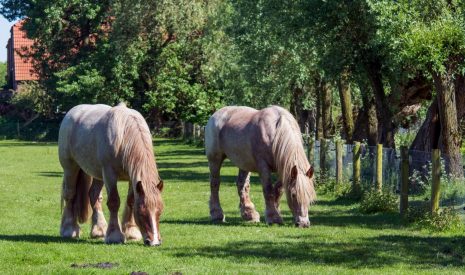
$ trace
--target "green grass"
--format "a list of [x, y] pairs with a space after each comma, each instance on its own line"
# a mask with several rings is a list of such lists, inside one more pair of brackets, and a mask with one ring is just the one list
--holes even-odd
[[[316, 205], [310, 208], [311, 227], [307, 229], [295, 228], [291, 223], [291, 216], [284, 201], [282, 207], [286, 225], [269, 227], [264, 224], [253, 225], [242, 222], [238, 209], [238, 198], [234, 183], [237, 170], [227, 162], [223, 170], [223, 180], [220, 193], [228, 223], [221, 225], [210, 223], [208, 205], [209, 191], [207, 163], [202, 150], [173, 140], [156, 140], [155, 145], [158, 166], [165, 184], [164, 194], [165, 210], [162, 216], [161, 227], [163, 245], [159, 247], [145, 247], [140, 241], [121, 245], [105, 245], [102, 241], [89, 239], [89, 224], [82, 225], [82, 238], [78, 240], [64, 240], [59, 237], [60, 209], [60, 191], [62, 171], [57, 158], [57, 145], [53, 144], [12, 141], [0, 141], [0, 274], [94, 273], [128, 274], [134, 271], [144, 271], [150, 274], [257, 274], [299, 274], [306, 273], [327, 274], [344, 273], [355, 274], [378, 273], [430, 274], [442, 272], [449, 274], [465, 272], [465, 242], [463, 232], [435, 234], [403, 226], [397, 214], [385, 214], [363, 215], [358, 212], [358, 205], [347, 201], [338, 201], [326, 196], [320, 196]], [[264, 211], [263, 195], [257, 177], [252, 177], [252, 198], [262, 216]], [[73, 264], [94, 264], [102, 262], [118, 263], [117, 267], [110, 269], [84, 268], [73, 268]], [[122, 197], [126, 196], [127, 184], [122, 182], [119, 189]]]

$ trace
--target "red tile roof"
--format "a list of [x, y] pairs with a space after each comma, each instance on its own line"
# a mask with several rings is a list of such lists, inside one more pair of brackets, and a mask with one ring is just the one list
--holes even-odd
[[31, 59], [23, 56], [27, 51], [33, 44], [33, 40], [27, 38], [26, 33], [22, 28], [24, 21], [23, 19], [12, 26], [11, 31], [11, 35], [13, 40], [14, 52], [14, 63], [15, 79], [16, 81], [33, 80], [38, 80], [38, 75], [35, 71]]

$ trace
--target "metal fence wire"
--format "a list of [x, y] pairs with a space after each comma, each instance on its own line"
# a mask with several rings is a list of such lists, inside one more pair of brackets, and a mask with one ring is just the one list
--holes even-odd
[[[409, 150], [408, 154], [409, 170], [409, 201], [414, 205], [421, 202], [425, 203], [431, 199], [431, 190], [432, 180], [431, 176], [432, 166], [432, 153], [423, 151], [413, 150]], [[440, 207], [449, 207], [459, 211], [465, 221], [465, 180], [455, 180], [448, 176], [445, 168], [449, 160], [448, 156], [442, 155], [441, 158], [441, 186]], [[323, 144], [318, 140], [313, 143], [313, 159], [308, 160], [313, 164], [317, 177], [324, 173], [325, 180], [335, 180], [337, 167], [336, 150], [336, 142], [328, 140]], [[383, 148], [382, 165], [382, 180], [383, 190], [391, 192], [399, 196], [400, 195], [401, 173], [401, 158], [399, 150], [388, 148]], [[363, 190], [376, 188], [376, 147], [361, 144], [361, 182]], [[353, 153], [354, 145], [350, 144], [344, 144], [342, 148], [342, 173], [343, 181], [353, 182]], [[305, 149], [308, 150], [309, 143], [305, 142]]]

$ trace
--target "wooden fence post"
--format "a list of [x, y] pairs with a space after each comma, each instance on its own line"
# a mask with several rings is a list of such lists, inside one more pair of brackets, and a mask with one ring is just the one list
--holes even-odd
[[343, 141], [341, 140], [337, 140], [336, 143], [336, 181], [338, 184], [342, 183], [343, 179]]
[[408, 209], [408, 200], [409, 178], [409, 160], [408, 149], [406, 146], [402, 146], [401, 149], [401, 183], [400, 204], [400, 213], [401, 215], [405, 215]]
[[431, 210], [431, 214], [436, 214], [439, 208], [440, 190], [441, 163], [440, 162], [440, 150], [438, 149], [434, 149], [432, 153], [432, 177]]
[[383, 145], [381, 144], [377, 144], [377, 150], [376, 159], [377, 157], [376, 166], [376, 181], [377, 191], [381, 193], [382, 191], [383, 171]]
[[360, 142], [354, 142], [353, 151], [353, 190], [357, 192], [361, 191], [361, 146]]
[[307, 140], [307, 144], [308, 146], [307, 151], [307, 155], [309, 162], [313, 167], [314, 163], [314, 140], [312, 136], [310, 135], [308, 135]]
[[321, 138], [320, 141], [320, 150], [319, 154], [320, 158], [320, 177], [321, 177], [323, 181], [327, 179], [326, 159], [327, 149], [327, 142], [325, 138]]

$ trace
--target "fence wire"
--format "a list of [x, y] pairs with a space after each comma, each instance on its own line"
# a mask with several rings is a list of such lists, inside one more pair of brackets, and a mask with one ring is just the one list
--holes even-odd
[[[432, 166], [432, 153], [423, 151], [413, 150], [409, 150], [408, 154], [409, 158], [409, 201], [411, 205], [424, 204], [429, 202], [431, 198], [431, 190], [432, 180], [431, 176]], [[454, 180], [446, 174], [446, 170], [449, 160], [448, 156], [443, 155], [441, 158], [441, 184], [440, 207], [449, 207], [459, 212], [465, 221], [465, 180]], [[383, 148], [382, 169], [382, 183], [384, 192], [388, 191], [400, 196], [401, 172], [401, 159], [399, 150], [388, 148]], [[313, 165], [318, 177], [325, 170], [325, 180], [335, 180], [337, 167], [336, 150], [335, 142], [331, 141], [326, 141], [324, 145], [328, 148], [324, 154], [320, 141], [315, 141], [313, 151], [313, 159], [309, 160]], [[376, 187], [376, 147], [363, 144], [361, 146], [361, 183], [364, 190], [372, 189]], [[343, 181], [353, 181], [353, 151], [354, 145], [344, 143], [342, 153], [342, 169]], [[305, 144], [307, 151], [309, 144]]]

